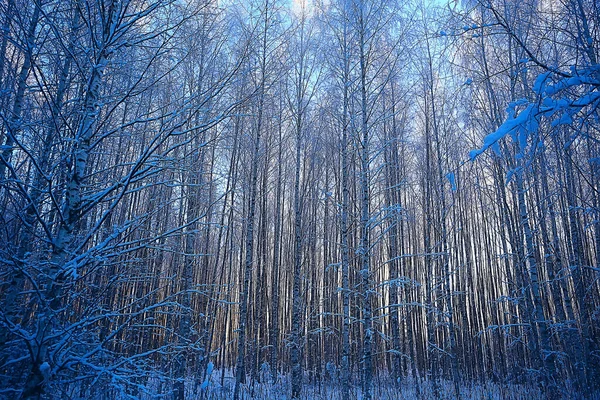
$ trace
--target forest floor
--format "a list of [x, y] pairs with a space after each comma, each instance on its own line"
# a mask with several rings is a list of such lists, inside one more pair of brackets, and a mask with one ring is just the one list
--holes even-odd
[[[372, 396], [372, 400], [401, 400], [456, 399], [453, 382], [440, 379], [437, 395], [430, 381], [421, 382], [418, 387], [412, 379], [406, 380], [396, 387], [390, 383], [389, 379], [379, 381], [375, 379]], [[490, 382], [484, 383], [462, 384], [460, 390], [460, 400], [542, 400], [546, 398], [538, 388], [530, 385], [512, 384], [502, 384]], [[186, 398], [202, 400], [232, 400], [235, 379], [230, 371], [226, 374], [221, 386], [221, 371], [214, 371], [210, 379], [203, 382], [186, 382]], [[288, 377], [281, 377], [276, 384], [255, 382], [251, 384], [242, 385], [241, 400], [290, 400], [290, 383]], [[312, 400], [344, 400], [339, 380], [330, 379], [312, 384], [307, 378], [303, 388], [301, 399]], [[355, 382], [348, 400], [359, 400], [363, 399], [358, 382]], [[165, 394], [169, 389], [155, 387], [156, 391]], [[139, 399], [150, 400], [156, 396], [149, 394]], [[564, 399], [573, 399], [578, 398], [567, 395]]]

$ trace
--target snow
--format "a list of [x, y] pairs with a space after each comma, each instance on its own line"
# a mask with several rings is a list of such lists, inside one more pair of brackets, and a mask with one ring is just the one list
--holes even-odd
[[506, 136], [506, 134], [510, 132], [510, 130], [514, 128], [514, 123], [509, 123], [516, 120], [508, 120], [507, 123], [503, 124], [498, 130], [488, 135], [484, 138], [484, 142], [482, 147], [478, 149], [471, 150], [469, 154], [471, 160], [474, 161], [479, 155], [484, 153], [490, 147]]
[[[489, 400], [515, 400], [519, 399], [542, 400], [544, 397], [538, 387], [507, 383], [502, 384], [489, 382], [470, 383], [461, 385], [461, 399], [466, 400], [484, 399]], [[391, 377], [384, 375], [378, 385], [373, 386], [373, 398], [381, 400], [415, 399], [419, 398], [430, 399], [436, 398], [432, 382], [423, 378], [418, 386], [412, 376], [404, 376], [400, 378], [399, 385], [394, 383]], [[330, 365], [319, 383], [311, 381], [309, 377], [305, 375], [301, 399], [310, 400], [339, 400], [343, 399], [338, 373], [335, 365]], [[279, 376], [277, 383], [273, 384], [266, 380], [262, 382], [256, 382], [242, 385], [242, 398], [248, 400], [286, 400], [291, 399], [289, 389], [289, 376]], [[220, 371], [216, 373], [206, 393], [204, 398], [216, 400], [228, 400], [232, 398], [234, 378], [229, 370], [224, 379], [224, 385], [220, 386]], [[441, 379], [438, 382], [440, 398], [455, 399], [453, 381]], [[350, 398], [358, 400], [364, 399], [361, 392], [359, 379], [357, 376], [351, 386]], [[195, 393], [191, 390], [186, 394], [186, 399], [195, 399], [200, 397], [200, 393]], [[139, 400], [149, 400], [157, 397], [148, 394], [139, 396]], [[193, 377], [186, 382], [186, 388], [193, 389]], [[162, 385], [162, 395], [168, 394], [168, 388]], [[120, 400], [126, 397], [118, 396], [113, 398]]]
[[552, 126], [565, 125], [569, 125], [573, 123], [573, 119], [569, 112], [567, 111], [566, 111], [562, 114], [561, 118], [552, 122]]
[[472, 162], [480, 155], [496, 144], [507, 135], [510, 134], [514, 141], [518, 142], [522, 153], [526, 147], [528, 138], [530, 133], [537, 131], [539, 124], [535, 112], [537, 108], [536, 104], [530, 104], [515, 117], [510, 117], [515, 114], [514, 108], [522, 102], [515, 102], [508, 110], [509, 118], [494, 132], [485, 136], [482, 148], [472, 150], [468, 153]]
[[41, 364], [39, 368], [42, 375], [46, 381], [51, 375], [51, 367], [48, 362], [45, 362]]
[[452, 190], [455, 191], [457, 190], [456, 179], [455, 174], [452, 172], [450, 172], [446, 174], [446, 177], [450, 183]]
[[593, 157], [595, 158], [589, 158], [588, 161], [590, 164], [596, 164], [600, 165], [600, 157]]
[[511, 182], [513, 177], [517, 171], [517, 169], [509, 169], [506, 175], [506, 184], [510, 183]]
[[209, 362], [207, 366], [206, 377], [206, 378], [200, 387], [201, 390], [205, 390], [208, 389], [212, 373], [214, 369], [214, 364], [211, 362]]
[[539, 95], [543, 93], [546, 83], [550, 76], [550, 72], [546, 72], [541, 74], [537, 77], [537, 78], [534, 84], [533, 89], [534, 92]]

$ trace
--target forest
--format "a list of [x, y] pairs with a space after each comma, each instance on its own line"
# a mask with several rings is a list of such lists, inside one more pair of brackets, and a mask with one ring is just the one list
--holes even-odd
[[400, 399], [600, 399], [600, 1], [581, 0], [0, 0], [0, 399], [234, 399], [391, 400]]

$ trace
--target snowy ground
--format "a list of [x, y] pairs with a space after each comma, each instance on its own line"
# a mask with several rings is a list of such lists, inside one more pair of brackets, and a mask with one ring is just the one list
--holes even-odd
[[[148, 400], [163, 399], [170, 400], [174, 398], [172, 384], [158, 381], [140, 381], [133, 390], [130, 385], [126, 391], [115, 382], [105, 382], [105, 387], [92, 387], [62, 388], [65, 392], [60, 398], [79, 400]], [[392, 385], [390, 379], [380, 377], [375, 379], [372, 400], [447, 400], [456, 399], [452, 382], [445, 380], [439, 382], [439, 395], [435, 394], [432, 383], [424, 380], [418, 387], [412, 378], [406, 379], [397, 388]], [[461, 400], [543, 400], [547, 398], [536, 385], [504, 384], [490, 382], [462, 383], [461, 388]], [[215, 369], [205, 381], [200, 377], [187, 380], [186, 385], [186, 400], [232, 400], [235, 379], [231, 370], [226, 371], [221, 385], [221, 371]], [[353, 386], [350, 397], [346, 399], [342, 396], [339, 379], [326, 378], [319, 382], [312, 382], [306, 376], [301, 399], [306, 400], [363, 400], [358, 380]], [[255, 382], [242, 385], [241, 400], [290, 400], [291, 385], [287, 376], [280, 376], [277, 384]], [[600, 392], [582, 395], [578, 395], [563, 387], [555, 399], [576, 400], [600, 400]], [[260, 374], [263, 382], [269, 381], [268, 374]]]
[[[503, 387], [491, 384], [492, 385], [474, 385], [462, 388], [461, 399], [466, 400], [519, 400], [523, 399], [535, 400], [544, 398], [538, 390], [514, 385]], [[398, 389], [388, 386], [374, 387], [373, 399], [384, 400], [417, 399], [438, 399], [429, 385], [421, 388], [422, 394], [419, 398], [417, 394], [416, 387], [407, 385]], [[244, 388], [245, 399], [269, 400], [274, 399], [289, 399], [289, 385], [282, 387], [278, 385], [264, 385], [256, 384], [253, 395], [251, 388]], [[302, 398], [316, 400], [343, 400], [342, 395], [337, 385], [309, 385], [304, 386]], [[215, 389], [209, 392], [204, 398], [208, 400], [224, 400], [232, 398], [232, 390]], [[452, 384], [442, 384], [440, 399], [454, 399]], [[362, 399], [359, 389], [355, 388], [351, 394], [350, 400], [358, 400]]]
[[[545, 398], [538, 388], [517, 384], [505, 385], [488, 382], [488, 383], [461, 385], [461, 400], [541, 400]], [[430, 399], [455, 399], [453, 385], [448, 381], [440, 381], [440, 396], [435, 396], [431, 382], [423, 382], [420, 386], [421, 396], [418, 396], [417, 387], [414, 381], [406, 380], [397, 389], [388, 383], [378, 383], [376, 379], [374, 386], [373, 400]], [[224, 384], [220, 385], [221, 377], [220, 371], [214, 371], [209, 382], [188, 382], [185, 387], [190, 399], [219, 400], [230, 400], [233, 396], [234, 378], [230, 371], [225, 375]], [[282, 377], [277, 384], [264, 384], [258, 383], [243, 385], [242, 400], [270, 400], [274, 399], [285, 400], [290, 398], [290, 385], [287, 378]], [[340, 390], [339, 382], [328, 380], [321, 383], [314, 383], [304, 382], [302, 399], [319, 400], [344, 400]], [[357, 383], [353, 389], [349, 400], [361, 400], [362, 396]], [[155, 387], [156, 392], [170, 392], [169, 388]], [[147, 400], [157, 397], [152, 395], [147, 395], [140, 398]]]

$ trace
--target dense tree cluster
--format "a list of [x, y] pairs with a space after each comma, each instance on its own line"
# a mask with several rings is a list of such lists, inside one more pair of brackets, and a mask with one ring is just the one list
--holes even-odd
[[600, 390], [600, 13], [596, 0], [485, 0], [429, 4], [387, 0], [0, 0], [0, 398], [132, 398], [161, 395], [174, 399], [201, 398], [218, 387], [223, 398], [259, 397], [259, 384], [280, 385], [287, 396], [303, 398], [309, 385], [335, 386], [341, 398], [379, 398], [383, 387], [399, 396], [410, 391], [422, 398], [462, 397], [474, 382], [497, 382], [510, 393], [509, 384], [523, 384], [546, 398], [594, 397]]

